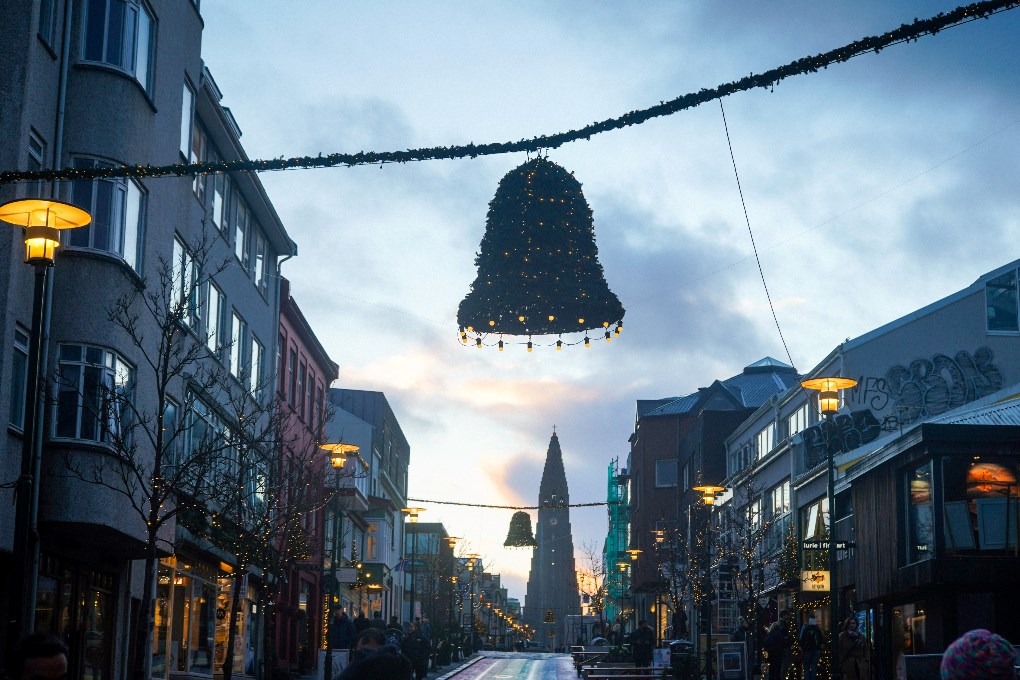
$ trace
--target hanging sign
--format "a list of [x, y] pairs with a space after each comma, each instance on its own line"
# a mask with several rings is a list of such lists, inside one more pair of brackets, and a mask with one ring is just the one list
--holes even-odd
[[828, 570], [820, 571], [813, 571], [809, 570], [801, 572], [801, 590], [805, 592], [830, 592], [830, 573]]

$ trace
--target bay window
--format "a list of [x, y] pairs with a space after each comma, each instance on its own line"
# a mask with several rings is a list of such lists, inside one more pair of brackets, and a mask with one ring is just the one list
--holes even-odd
[[[144, 193], [135, 181], [124, 178], [105, 178], [93, 180], [77, 180], [72, 183], [72, 202], [88, 211], [92, 217], [91, 224], [78, 229], [68, 230], [65, 245], [76, 248], [82, 248], [108, 252], [120, 257], [135, 270], [139, 270], [140, 238], [144, 213]], [[113, 168], [115, 164], [96, 159], [79, 157], [73, 160], [74, 168]]]
[[134, 369], [122, 358], [112, 351], [98, 347], [68, 344], [59, 346], [58, 391], [54, 429], [54, 437], [109, 443], [126, 435], [126, 427], [131, 416]]
[[84, 31], [82, 57], [83, 61], [99, 63], [116, 68], [134, 77], [146, 92], [151, 92], [154, 55], [155, 23], [152, 15], [144, 2], [137, 0], [86, 0], [85, 5]]

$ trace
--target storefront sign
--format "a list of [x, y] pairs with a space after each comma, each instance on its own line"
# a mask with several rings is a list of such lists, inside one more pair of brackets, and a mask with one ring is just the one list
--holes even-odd
[[807, 592], [828, 592], [830, 589], [830, 572], [826, 570], [824, 571], [801, 571], [801, 590]]

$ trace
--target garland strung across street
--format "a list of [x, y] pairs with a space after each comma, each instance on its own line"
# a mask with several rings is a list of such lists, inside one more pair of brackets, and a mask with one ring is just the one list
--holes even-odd
[[670, 115], [716, 99], [755, 88], [769, 88], [786, 78], [816, 71], [869, 52], [878, 52], [887, 47], [937, 33], [942, 30], [1017, 8], [1020, 0], [985, 0], [956, 8], [927, 19], [919, 19], [877, 36], [867, 37], [818, 55], [800, 59], [757, 75], [752, 74], [733, 82], [687, 94], [645, 109], [632, 111], [621, 116], [594, 123], [575, 130], [511, 142], [421, 148], [401, 151], [345, 153], [259, 160], [211, 161], [160, 166], [140, 165], [50, 170], [0, 172], [0, 182], [81, 180], [121, 177], [146, 178], [237, 172], [259, 172], [301, 168], [311, 168], [409, 162], [441, 159], [474, 158], [479, 156], [551, 149], [601, 133], [643, 123], [653, 118]]
[[412, 498], [407, 498], [409, 502], [446, 505], [461, 507], [488, 508], [494, 509], [517, 510], [530, 510], [578, 507], [589, 507], [604, 506], [620, 504], [622, 501], [611, 501], [564, 504], [548, 504], [540, 506], [516, 506], [502, 505], [480, 504], [446, 501]]

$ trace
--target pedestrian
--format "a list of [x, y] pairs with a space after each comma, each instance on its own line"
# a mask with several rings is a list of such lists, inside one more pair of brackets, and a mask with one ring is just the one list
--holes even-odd
[[353, 645], [357, 636], [357, 632], [353, 622], [343, 608], [334, 611], [333, 619], [330, 624], [328, 632], [328, 637], [331, 649], [340, 650], [350, 649]]
[[370, 623], [363, 609], [359, 609], [358, 615], [354, 618], [353, 622], [357, 633], [359, 634], [369, 627]]
[[356, 663], [364, 659], [386, 644], [386, 640], [384, 632], [374, 628], [367, 628], [359, 634], [351, 651], [351, 655], [350, 660], [352, 664]]
[[432, 633], [430, 623], [428, 617], [423, 617], [421, 620], [421, 631], [423, 635], [431, 641], [432, 637]]
[[420, 626], [416, 623], [411, 623], [407, 634], [401, 646], [401, 652], [410, 659], [414, 674], [415, 680], [423, 680], [427, 674], [431, 651], [431, 643], [423, 634]]
[[385, 630], [386, 624], [384, 620], [381, 615], [381, 613], [377, 611], [373, 615], [369, 622], [370, 627], [380, 630]]
[[69, 651], [67, 645], [59, 638], [48, 633], [36, 632], [25, 637], [16, 644], [8, 654], [5, 675], [8, 680], [66, 680], [68, 673], [68, 661]]
[[747, 619], [741, 615], [738, 620], [738, 626], [731, 635], [731, 641], [736, 642], [749, 642], [749, 625]]
[[786, 609], [779, 613], [779, 619], [770, 626], [763, 642], [763, 646], [768, 655], [768, 664], [769, 680], [781, 680], [786, 677], [786, 672], [790, 662], [790, 650], [792, 646], [792, 641], [789, 631], [789, 613]]
[[655, 633], [645, 620], [639, 620], [637, 628], [631, 633], [631, 647], [633, 659], [635, 667], [646, 667], [651, 666], [653, 657], [653, 651], [655, 644]]
[[869, 680], [870, 674], [870, 649], [868, 641], [858, 630], [858, 620], [852, 617], [846, 620], [843, 631], [839, 634], [838, 641], [839, 661], [843, 680]]
[[1011, 643], [1000, 636], [984, 629], [975, 629], [966, 633], [951, 644], [943, 654], [940, 670], [941, 680], [1016, 680], [1017, 651]]
[[385, 628], [384, 632], [387, 644], [392, 645], [400, 650], [404, 637], [404, 632], [399, 620], [396, 616], [391, 616], [389, 624]]
[[813, 614], [802, 627], [798, 636], [798, 641], [802, 651], [803, 671], [804, 680], [817, 680], [817, 670], [821, 655], [822, 648], [824, 644], [824, 636]]
[[[360, 650], [362, 655], [355, 661], [350, 664], [340, 676], [339, 680], [411, 680], [413, 674], [410, 660], [392, 645], [385, 644], [377, 648], [367, 648]], [[378, 634], [378, 629], [371, 629], [364, 634]]]

